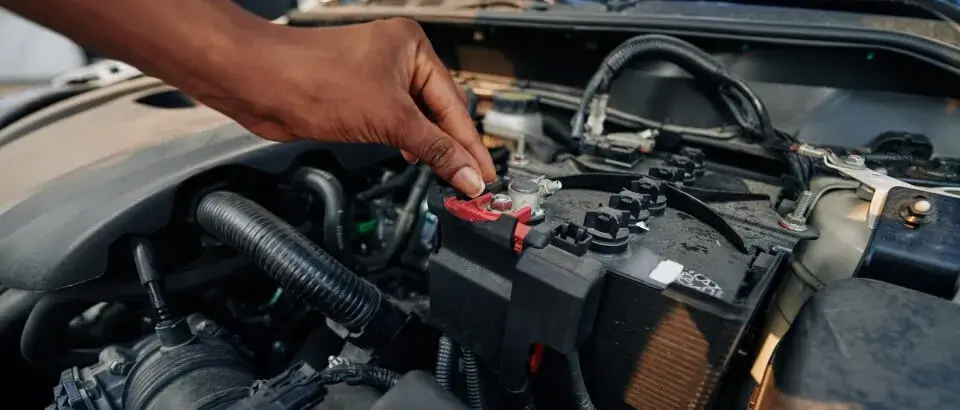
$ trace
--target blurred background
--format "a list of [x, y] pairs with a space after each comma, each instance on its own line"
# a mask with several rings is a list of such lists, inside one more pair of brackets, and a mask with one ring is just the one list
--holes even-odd
[[[0, 8], [0, 96], [46, 83], [55, 77], [66, 72], [86, 65], [96, 60], [98, 56], [90, 50], [85, 49], [62, 36], [8, 11]], [[273, 19], [304, 2], [295, 0], [234, 0], [251, 11], [267, 19]]]

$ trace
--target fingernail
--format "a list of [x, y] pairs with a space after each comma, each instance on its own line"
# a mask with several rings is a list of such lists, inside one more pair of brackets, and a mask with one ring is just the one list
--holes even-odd
[[460, 189], [465, 194], [471, 197], [471, 198], [479, 196], [483, 192], [485, 185], [482, 179], [477, 171], [470, 167], [463, 167], [455, 173], [451, 181], [452, 184]]

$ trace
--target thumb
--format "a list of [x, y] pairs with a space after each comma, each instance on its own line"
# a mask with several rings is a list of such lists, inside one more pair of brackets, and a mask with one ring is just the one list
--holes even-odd
[[415, 130], [406, 134], [399, 148], [410, 153], [413, 157], [418, 158], [431, 168], [437, 176], [446, 181], [463, 193], [471, 197], [476, 197], [483, 193], [485, 186], [475, 160], [463, 146], [433, 123], [421, 116], [421, 120], [410, 129]]

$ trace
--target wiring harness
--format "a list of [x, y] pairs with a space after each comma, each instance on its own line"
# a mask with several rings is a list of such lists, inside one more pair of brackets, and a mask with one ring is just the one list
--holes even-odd
[[698, 79], [713, 85], [729, 111], [747, 138], [757, 141], [766, 148], [783, 156], [788, 166], [796, 191], [807, 188], [813, 170], [811, 161], [792, 152], [789, 148], [797, 142], [794, 137], [774, 127], [767, 110], [761, 99], [742, 80], [727, 72], [722, 65], [706, 52], [689, 43], [674, 37], [662, 35], [641, 35], [626, 40], [607, 55], [588, 83], [572, 121], [572, 137], [581, 144], [602, 135], [610, 89], [615, 79], [628, 63], [637, 59], [666, 61], [674, 63]]

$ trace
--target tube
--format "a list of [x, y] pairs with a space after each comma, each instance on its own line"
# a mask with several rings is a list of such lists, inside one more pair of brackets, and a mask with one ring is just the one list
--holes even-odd
[[248, 257], [288, 292], [320, 309], [326, 316], [345, 327], [354, 334], [361, 334], [360, 344], [377, 345], [392, 337], [403, 323], [402, 315], [380, 292], [375, 286], [359, 277], [313, 243], [293, 227], [254, 202], [235, 193], [223, 191], [216, 191], [206, 195], [198, 202], [196, 218], [201, 227]]
[[418, 167], [410, 166], [401, 173], [393, 176], [384, 182], [359, 193], [355, 196], [358, 201], [365, 202], [375, 199], [380, 198], [393, 193], [401, 189], [411, 183], [417, 174]]
[[442, 335], [439, 340], [434, 376], [437, 383], [445, 390], [452, 391], [454, 386], [454, 377], [458, 365], [457, 350], [455, 344], [449, 336]]
[[462, 348], [462, 356], [465, 384], [465, 388], [467, 395], [467, 402], [472, 410], [486, 410], [486, 406], [482, 381], [480, 377], [479, 364], [476, 354], [467, 348]]
[[45, 295], [37, 303], [28, 317], [21, 336], [20, 350], [23, 357], [30, 364], [38, 367], [51, 365], [64, 366], [71, 366], [91, 364], [97, 362], [100, 349], [67, 349], [64, 345], [67, 340], [66, 334], [69, 322], [90, 306], [90, 302], [86, 302], [55, 295]]
[[571, 386], [576, 402], [576, 410], [595, 410], [597, 409], [593, 403], [585, 384], [581, 368], [578, 352], [574, 351], [567, 355], [567, 363]]
[[294, 176], [294, 180], [306, 187], [319, 197], [323, 204], [324, 209], [323, 222], [323, 239], [326, 250], [334, 253], [338, 260], [348, 266], [353, 266], [353, 257], [346, 239], [344, 225], [345, 203], [342, 185], [333, 174], [323, 170], [305, 167], [297, 171]]
[[38, 293], [14, 289], [8, 289], [0, 293], [0, 341], [6, 341], [13, 338], [19, 339], [21, 335], [26, 321], [31, 312], [43, 295]]
[[375, 388], [381, 392], [385, 392], [398, 383], [401, 376], [400, 374], [390, 370], [365, 364], [351, 364], [347, 365], [337, 366], [326, 369], [320, 373], [319, 383], [323, 385], [331, 385], [346, 382], [350, 384], [359, 384], [369, 386]]

